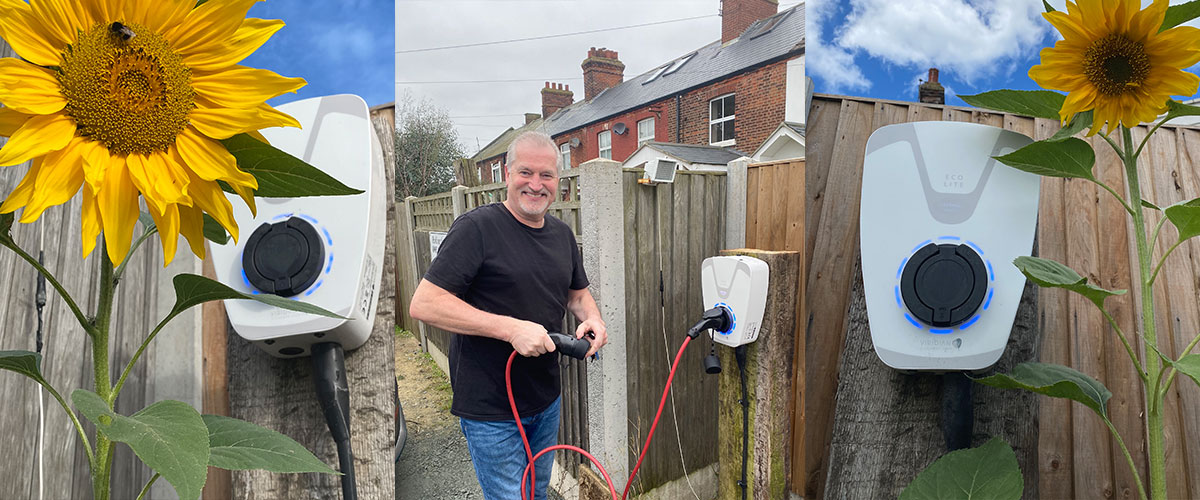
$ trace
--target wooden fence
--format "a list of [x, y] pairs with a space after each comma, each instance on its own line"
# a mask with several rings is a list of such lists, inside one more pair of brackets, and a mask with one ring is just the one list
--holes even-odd
[[[822, 441], [807, 443], [811, 455], [825, 460], [807, 464], [805, 497], [893, 496], [940, 453], [940, 434], [921, 421], [936, 417], [937, 384], [928, 377], [904, 375], [889, 371], [873, 358], [865, 324], [858, 256], [858, 214], [864, 146], [871, 131], [888, 124], [928, 120], [970, 121], [1009, 129], [1043, 140], [1059, 129], [1054, 121], [954, 107], [821, 95], [812, 100], [808, 141], [807, 232], [808, 288], [823, 290], [809, 301], [808, 404], [807, 426], [822, 434]], [[1023, 391], [997, 391], [976, 386], [976, 446], [990, 435], [1002, 436], [1014, 446], [1026, 480], [1026, 498], [1133, 498], [1138, 496], [1124, 458], [1101, 421], [1087, 409], [1061, 400], [1033, 397]], [[1109, 404], [1109, 417], [1125, 439], [1145, 479], [1146, 465], [1141, 419], [1144, 407], [1140, 384], [1112, 329], [1090, 302], [1060, 290], [1034, 290], [1027, 284], [1009, 346], [995, 370], [1004, 372], [1018, 361], [1039, 361], [1069, 365], [1104, 382], [1115, 393]], [[1132, 290], [1126, 295], [1111, 298], [1105, 303], [1123, 330], [1133, 333], [1140, 305], [1131, 224], [1121, 207], [1103, 190], [1084, 180], [1043, 179], [1041, 192], [1037, 252], [1074, 268], [1100, 287]], [[1164, 127], [1150, 142], [1143, 157], [1141, 184], [1144, 197], [1161, 207], [1200, 195], [1200, 181], [1192, 165], [1200, 153], [1200, 133], [1196, 129]], [[1194, 241], [1181, 246], [1168, 261], [1155, 293], [1161, 346], [1167, 356], [1176, 356], [1200, 327], [1197, 299], [1200, 246]], [[1200, 405], [1200, 389], [1185, 381], [1173, 385], [1166, 404], [1169, 498], [1200, 496]], [[1097, 151], [1096, 175], [1123, 193], [1124, 177], [1119, 161], [1100, 137], [1089, 139]], [[872, 437], [849, 437], [864, 425], [880, 430], [875, 438], [890, 441], [880, 454]], [[1168, 223], [1153, 251], [1161, 256], [1177, 234]], [[816, 337], [838, 349], [814, 354]], [[1148, 210], [1148, 227], [1157, 225], [1159, 213]], [[873, 406], [862, 405], [868, 397], [876, 400]], [[1145, 129], [1137, 129], [1135, 139], [1144, 136]]]

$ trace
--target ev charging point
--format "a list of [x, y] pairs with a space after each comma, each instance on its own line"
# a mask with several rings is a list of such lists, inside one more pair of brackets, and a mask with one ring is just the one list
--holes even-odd
[[717, 307], [725, 309], [732, 318], [730, 326], [722, 332], [714, 329], [713, 340], [717, 343], [734, 347], [753, 342], [757, 339], [765, 307], [769, 278], [769, 271], [767, 263], [757, 258], [746, 256], [719, 256], [705, 259], [701, 267], [702, 295], [706, 310]]
[[224, 301], [228, 317], [236, 333], [273, 356], [287, 358], [311, 355], [313, 344], [333, 342], [350, 351], [365, 343], [372, 330], [381, 280], [385, 238], [386, 197], [382, 155], [365, 101], [355, 95], [335, 95], [286, 103], [275, 108], [296, 118], [303, 128], [273, 128], [260, 131], [273, 146], [307, 162], [350, 187], [365, 190], [360, 195], [294, 198], [258, 198], [256, 216], [232, 193], [233, 212], [242, 234], [240, 241], [211, 246], [218, 281], [244, 294], [270, 293], [316, 305], [348, 319], [331, 318], [280, 309], [254, 301]]
[[1036, 227], [1040, 177], [1005, 166], [992, 157], [1008, 154], [1032, 142], [1030, 138], [1014, 132], [978, 124], [950, 122], [915, 122], [881, 127], [868, 138], [864, 163], [860, 218], [863, 283], [872, 343], [879, 358], [889, 367], [906, 370], [949, 371], [986, 369], [997, 361], [1005, 349], [1026, 279], [1011, 263], [1018, 256], [1030, 254]]

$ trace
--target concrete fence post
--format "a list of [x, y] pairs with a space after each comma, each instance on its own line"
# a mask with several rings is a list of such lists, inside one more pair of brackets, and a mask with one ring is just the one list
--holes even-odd
[[743, 157], [729, 162], [727, 169], [726, 204], [726, 223], [724, 248], [729, 249], [745, 247], [746, 241], [748, 170], [748, 166], [753, 160], [749, 158]]
[[451, 190], [451, 198], [452, 202], [453, 216], [455, 219], [465, 213], [467, 205], [466, 204], [467, 187], [462, 185], [456, 185]]
[[580, 216], [584, 223], [581, 233], [584, 264], [589, 278], [591, 291], [598, 303], [601, 314], [606, 324], [609, 340], [599, 361], [587, 363], [588, 377], [587, 393], [589, 413], [588, 420], [590, 451], [606, 468], [620, 491], [628, 474], [628, 429], [626, 344], [624, 204], [620, 163], [602, 158], [583, 163], [580, 167], [579, 184], [581, 193]]

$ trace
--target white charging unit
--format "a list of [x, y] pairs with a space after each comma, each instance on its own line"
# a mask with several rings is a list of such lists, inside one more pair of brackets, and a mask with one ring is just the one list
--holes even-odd
[[331, 318], [276, 308], [256, 301], [232, 300], [224, 302], [228, 317], [236, 333], [276, 357], [308, 356], [313, 343], [337, 342], [347, 351], [361, 346], [369, 337], [374, 321], [383, 264], [386, 210], [386, 187], [382, 152], [364, 100], [355, 95], [335, 95], [286, 103], [275, 108], [296, 118], [303, 128], [274, 128], [261, 131], [273, 146], [307, 162], [346, 185], [365, 192], [356, 195], [290, 198], [257, 198], [257, 215], [253, 215], [237, 195], [229, 195], [241, 235], [239, 241], [211, 247], [218, 280], [238, 291], [247, 294], [271, 293], [316, 305], [348, 319]]
[[768, 265], [762, 260], [747, 256], [718, 256], [707, 258], [702, 262], [701, 271], [702, 297], [706, 309], [721, 307], [727, 309], [733, 318], [732, 324], [726, 331], [714, 331], [713, 337], [715, 342], [734, 347], [752, 342], [757, 339], [764, 311], [769, 279]]
[[978, 124], [934, 121], [892, 125], [879, 128], [868, 139], [864, 161], [860, 218], [863, 285], [872, 342], [880, 359], [892, 369], [946, 371], [985, 369], [997, 361], [1005, 349], [1026, 279], [1012, 263], [1016, 257], [1030, 254], [1036, 228], [1040, 177], [1007, 166], [992, 158], [1017, 150], [1033, 140], [1015, 132]]

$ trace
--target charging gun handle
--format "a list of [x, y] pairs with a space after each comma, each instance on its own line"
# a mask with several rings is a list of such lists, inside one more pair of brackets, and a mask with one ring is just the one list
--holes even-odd
[[557, 350], [561, 353], [577, 359], [583, 360], [591, 346], [590, 342], [585, 338], [578, 339], [564, 334], [552, 332], [548, 333], [555, 345]]

